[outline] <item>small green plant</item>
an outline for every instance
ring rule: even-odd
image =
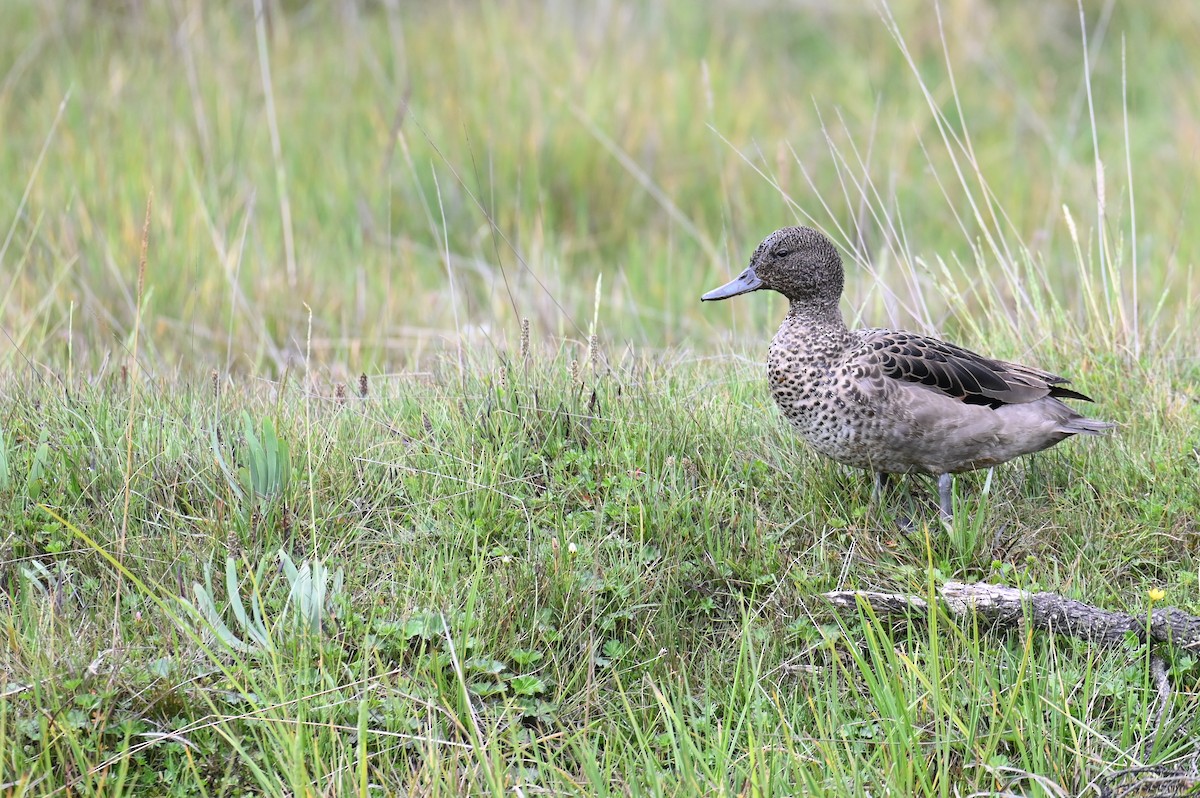
[[[266,558],[261,561],[252,579],[251,612],[249,616],[242,601],[236,563],[233,557],[227,557],[225,567],[226,592],[230,609],[244,637],[234,634],[223,619],[215,598],[216,592],[213,585],[211,564],[206,564],[204,571],[204,585],[193,583],[194,603],[181,599],[187,608],[206,623],[221,643],[237,651],[249,653],[257,649],[273,650],[273,643],[263,618],[259,588],[269,562]]]
[[[322,631],[327,602],[341,596],[344,582],[344,571],[341,567],[331,573],[328,567],[318,559],[311,563],[305,561],[297,568],[290,556],[281,550],[279,554],[283,571],[290,584],[287,605],[292,608],[292,617],[306,632],[318,634]],[[337,611],[335,605],[328,613],[336,617]]]
[[[532,697],[544,692],[547,688],[546,683],[541,679],[531,675],[523,674],[513,677],[509,683],[513,691],[517,696]]]
[[[181,599],[192,615],[205,623],[221,643],[238,652],[274,651],[277,647],[271,631],[279,622],[268,624],[264,616],[262,598],[265,576],[272,558],[263,558],[249,579],[250,609],[249,614],[242,599],[241,583],[235,559],[227,556],[225,567],[225,590],[229,608],[240,634],[235,633],[225,621],[217,604],[211,566],[207,564],[204,570],[204,584],[193,583],[194,602]],[[281,550],[278,555],[282,571],[290,585],[280,617],[290,616],[295,628],[307,634],[319,634],[323,629],[326,616],[336,617],[336,609],[326,609],[341,596],[345,572],[340,568],[332,572],[322,561],[304,562],[298,567],[287,553]]]
[[[253,423],[248,413],[243,413],[244,433],[247,449],[247,464],[238,470],[241,483],[249,496],[270,499],[285,493],[290,483],[291,471],[290,451],[286,443],[278,438],[273,421],[268,418],[262,421],[261,439],[255,432]]]
[[[268,418],[262,420],[261,433],[257,433],[249,413],[242,414],[245,449],[240,460],[244,465],[233,468],[225,456],[216,426],[212,430],[211,448],[216,462],[231,490],[241,502],[247,518],[264,509],[274,506],[276,501],[285,497],[291,481],[292,466],[289,445],[278,437],[273,421]]]

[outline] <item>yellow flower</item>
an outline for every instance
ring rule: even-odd
[[[1158,588],[1151,588],[1148,592],[1148,596],[1151,602],[1156,602],[1161,601],[1165,598],[1166,594],[1165,590]]]

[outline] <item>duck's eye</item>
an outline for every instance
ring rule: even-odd
[[[791,250],[785,249],[779,249],[774,252],[774,256],[777,258],[785,258],[791,254]]]

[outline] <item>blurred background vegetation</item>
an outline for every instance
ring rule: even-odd
[[[716,348],[732,336],[758,342],[773,328],[781,299],[702,309],[697,295],[741,269],[758,241],[777,226],[808,220],[832,233],[856,261],[848,292],[867,322],[918,325],[978,337],[964,320],[1022,306],[1022,274],[1062,300],[1062,309],[1134,329],[1136,343],[1168,341],[1192,316],[1200,140],[1200,6],[1189,0],[1083,3],[1056,0],[908,2],[570,2],[318,3],[266,0],[260,16],[251,3],[9,0],[0,11],[0,233],[0,366],[35,362],[93,370],[117,355],[132,333],[144,204],[154,194],[143,353],[151,367],[277,373],[311,349],[313,362],[352,372],[403,368],[461,338],[486,349],[513,338],[524,316],[551,341],[586,339],[596,316],[599,333],[614,346]],[[1080,282],[1093,279],[1118,311],[1084,307]],[[1063,207],[1078,227],[1078,253]]]

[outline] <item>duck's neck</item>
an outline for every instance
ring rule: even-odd
[[[805,357],[826,362],[840,358],[851,342],[851,335],[845,323],[837,301],[822,303],[792,301],[780,333],[786,330],[788,335],[780,336],[788,341],[788,348]]]
[[[816,331],[826,332],[836,335],[847,335],[848,331],[846,326],[837,301],[816,303],[809,301],[802,302],[792,300],[786,317],[799,326]]]

